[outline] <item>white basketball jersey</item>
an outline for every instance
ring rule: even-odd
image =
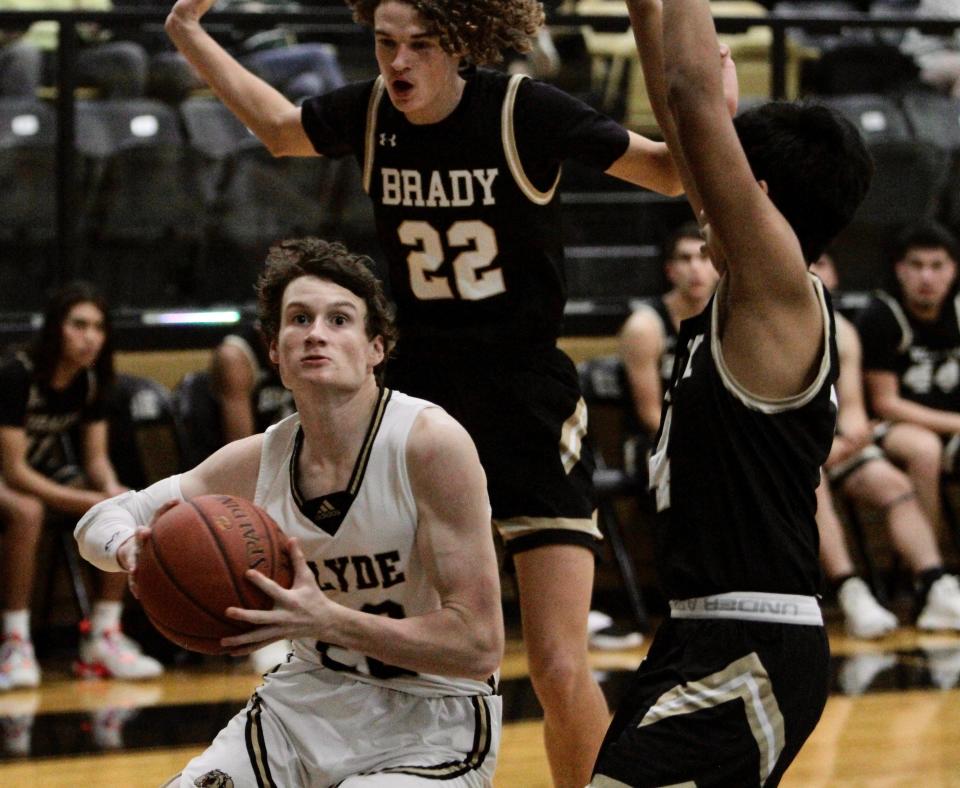
[[[347,490],[313,501],[304,501],[296,488],[294,470],[302,436],[299,414],[295,414],[268,428],[263,444],[255,501],[269,513],[287,535],[297,538],[320,586],[333,601],[353,609],[398,618],[422,615],[440,609],[440,600],[423,567],[416,545],[418,514],[407,471],[406,448],[408,435],[418,414],[434,404],[384,388]],[[494,693],[495,682],[421,674],[391,666],[353,651],[307,639],[293,642],[297,657],[353,675],[356,679],[420,695],[473,695]]]

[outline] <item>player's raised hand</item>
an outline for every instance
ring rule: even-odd
[[[187,23],[198,23],[200,20],[214,4],[215,0],[177,0],[169,13],[167,23],[168,27],[172,22]]]
[[[257,626],[250,631],[241,635],[222,639],[220,644],[230,649],[230,653],[235,656],[246,655],[277,640],[307,637],[323,640],[324,625],[340,606],[328,599],[326,595],[319,587],[298,543],[295,538],[290,540],[287,546],[294,574],[292,586],[286,589],[256,570],[247,570],[246,577],[274,600],[274,607],[269,610],[254,610],[232,607],[225,611],[227,616]]]

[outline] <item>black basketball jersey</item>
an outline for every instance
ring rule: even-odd
[[[898,378],[900,394],[904,398],[935,409],[960,411],[960,295],[945,303],[937,319],[931,322],[917,320],[902,305],[898,299],[880,291],[857,320],[857,327],[862,340],[864,369],[894,372]]]
[[[571,157],[605,170],[627,150],[628,134],[614,122],[548,85],[486,69],[469,69],[463,73],[466,83],[459,105],[449,116],[436,124],[414,125],[390,103],[381,80],[349,87],[303,103],[303,126],[318,152],[332,156],[351,150],[361,163],[365,188],[373,201],[380,244],[388,261],[402,343],[432,347],[447,341],[462,348],[469,341],[505,348],[552,344],[559,334],[566,294],[558,185],[562,160]]]
[[[65,480],[73,476],[82,460],[77,433],[79,426],[106,419],[104,400],[93,369],[79,372],[64,390],[56,390],[34,378],[34,364],[25,353],[17,353],[0,366],[0,425],[25,429],[28,439],[27,460],[33,469],[51,478]]]
[[[824,354],[815,380],[802,394],[776,402],[752,396],[735,381],[724,365],[717,329],[718,309],[716,295],[702,314],[682,322],[672,383],[666,398],[656,451],[650,461],[650,488],[655,491],[658,514],[656,524],[657,561],[665,593],[673,600],[730,592],[749,591],[813,595],[819,591],[818,533],[815,521],[815,489],[834,434],[836,407],[833,386],[839,370],[832,308],[820,281],[811,276],[824,312]]]
[[[666,304],[662,297],[653,297],[645,301],[646,305],[650,307],[660,319],[663,331],[663,348],[660,359],[659,370],[662,392],[668,392],[671,383],[676,351],[676,347],[679,335]]]

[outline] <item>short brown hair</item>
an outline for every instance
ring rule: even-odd
[[[397,333],[393,320],[392,310],[384,294],[381,283],[371,269],[371,261],[366,257],[350,253],[342,244],[313,237],[307,237],[281,241],[271,247],[266,258],[265,267],[257,282],[258,316],[262,330],[269,343],[276,340],[279,332],[283,295],[289,283],[303,276],[312,276],[335,283],[362,299],[366,305],[365,329],[369,340],[381,336],[384,347],[384,359],[374,370],[378,382],[382,383],[385,364],[396,343]]]
[[[413,7],[424,18],[431,32],[438,34],[441,48],[448,53],[462,56],[475,65],[488,65],[501,62],[503,50],[512,49],[522,53],[530,51],[535,37],[545,18],[542,3],[537,0],[399,0]],[[374,11],[385,0],[345,0],[352,10],[356,21],[368,27],[374,27]]]

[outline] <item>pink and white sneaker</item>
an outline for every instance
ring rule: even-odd
[[[74,671],[78,676],[89,678],[113,678],[129,680],[139,680],[155,678],[163,674],[163,667],[157,660],[142,653],[141,646],[117,629],[81,636],[79,651],[79,659],[74,665]]]

